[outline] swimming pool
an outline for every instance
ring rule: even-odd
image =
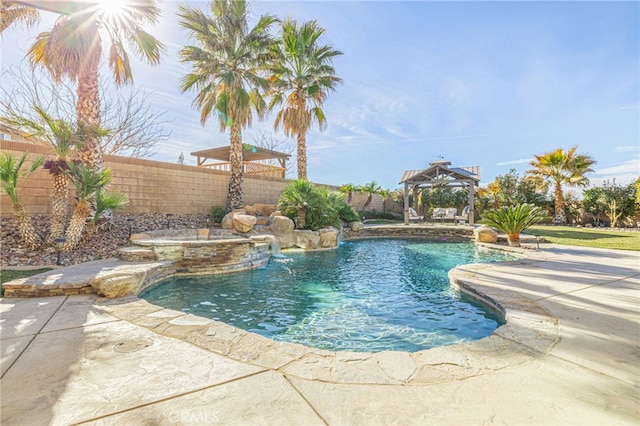
[[[454,266],[467,263],[502,261],[516,259],[510,253],[485,249],[474,244],[398,239],[374,239],[341,243],[338,250],[294,253],[272,258],[266,266],[259,269],[223,275],[171,278],[141,293],[140,297],[154,304],[221,321],[236,327],[280,341],[294,342],[321,349],[372,352],[395,350],[411,352],[485,337],[502,324],[502,319],[489,309],[464,297],[450,288],[447,273]]]

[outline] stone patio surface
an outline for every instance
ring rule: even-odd
[[[411,353],[385,352],[375,354],[325,351],[270,340],[218,322],[155,306],[133,296],[109,300],[92,295],[0,300],[1,370],[1,425],[91,424],[112,425],[240,424],[245,425],[359,425],[594,424],[599,425],[640,424],[640,253],[549,245],[539,251],[527,250],[528,258],[516,262],[461,266],[450,273],[453,284],[506,310],[507,324],[479,341]]]

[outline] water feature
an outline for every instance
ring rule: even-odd
[[[296,342],[309,346],[333,350],[375,351],[390,350],[414,351],[486,337],[502,323],[502,319],[489,309],[463,297],[449,287],[448,270],[459,264],[514,259],[510,254],[478,247],[472,243],[451,243],[439,241],[389,239],[344,242],[337,250],[285,254],[279,257],[272,257],[268,265],[254,270],[218,276],[171,278],[144,292],[139,296],[155,304],[222,321],[231,325],[281,341]]]

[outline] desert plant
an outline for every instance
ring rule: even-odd
[[[13,204],[13,212],[20,236],[31,249],[35,249],[41,246],[43,239],[36,231],[30,219],[26,214],[22,205],[20,204],[17,192],[18,180],[23,177],[27,176],[41,166],[45,157],[37,157],[28,169],[21,170],[28,156],[26,151],[17,161],[10,153],[3,153],[0,156],[0,184],[10,198]]]
[[[215,223],[221,223],[223,218],[226,214],[226,210],[224,206],[213,206],[210,210],[207,217]]]
[[[62,251],[69,251],[76,247],[80,241],[84,232],[86,224],[86,220],[92,212],[91,204],[95,201],[97,194],[104,190],[105,186],[110,182],[111,178],[109,169],[98,171],[85,165],[69,162],[69,168],[66,172],[75,188],[78,201],[74,210],[68,227],[66,231],[66,241]]]
[[[520,233],[529,227],[548,218],[545,211],[539,207],[526,203],[509,207],[505,206],[498,209],[493,209],[484,213],[482,217],[482,223],[492,226],[505,233],[510,246],[520,247]]]
[[[299,179],[290,183],[284,190],[279,200],[278,205],[283,214],[293,219],[297,229],[303,229],[307,228],[307,221],[306,217],[309,211],[323,208],[322,200],[312,183],[304,179]]]

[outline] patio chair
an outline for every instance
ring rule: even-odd
[[[411,208],[408,209],[409,215],[409,221],[417,221],[419,222],[423,220],[424,218],[424,216],[418,215],[418,214],[415,209]]]
[[[469,222],[469,206],[465,206],[462,211],[460,215],[456,215],[455,218],[454,223],[456,223],[456,222],[460,224],[464,222]]]

